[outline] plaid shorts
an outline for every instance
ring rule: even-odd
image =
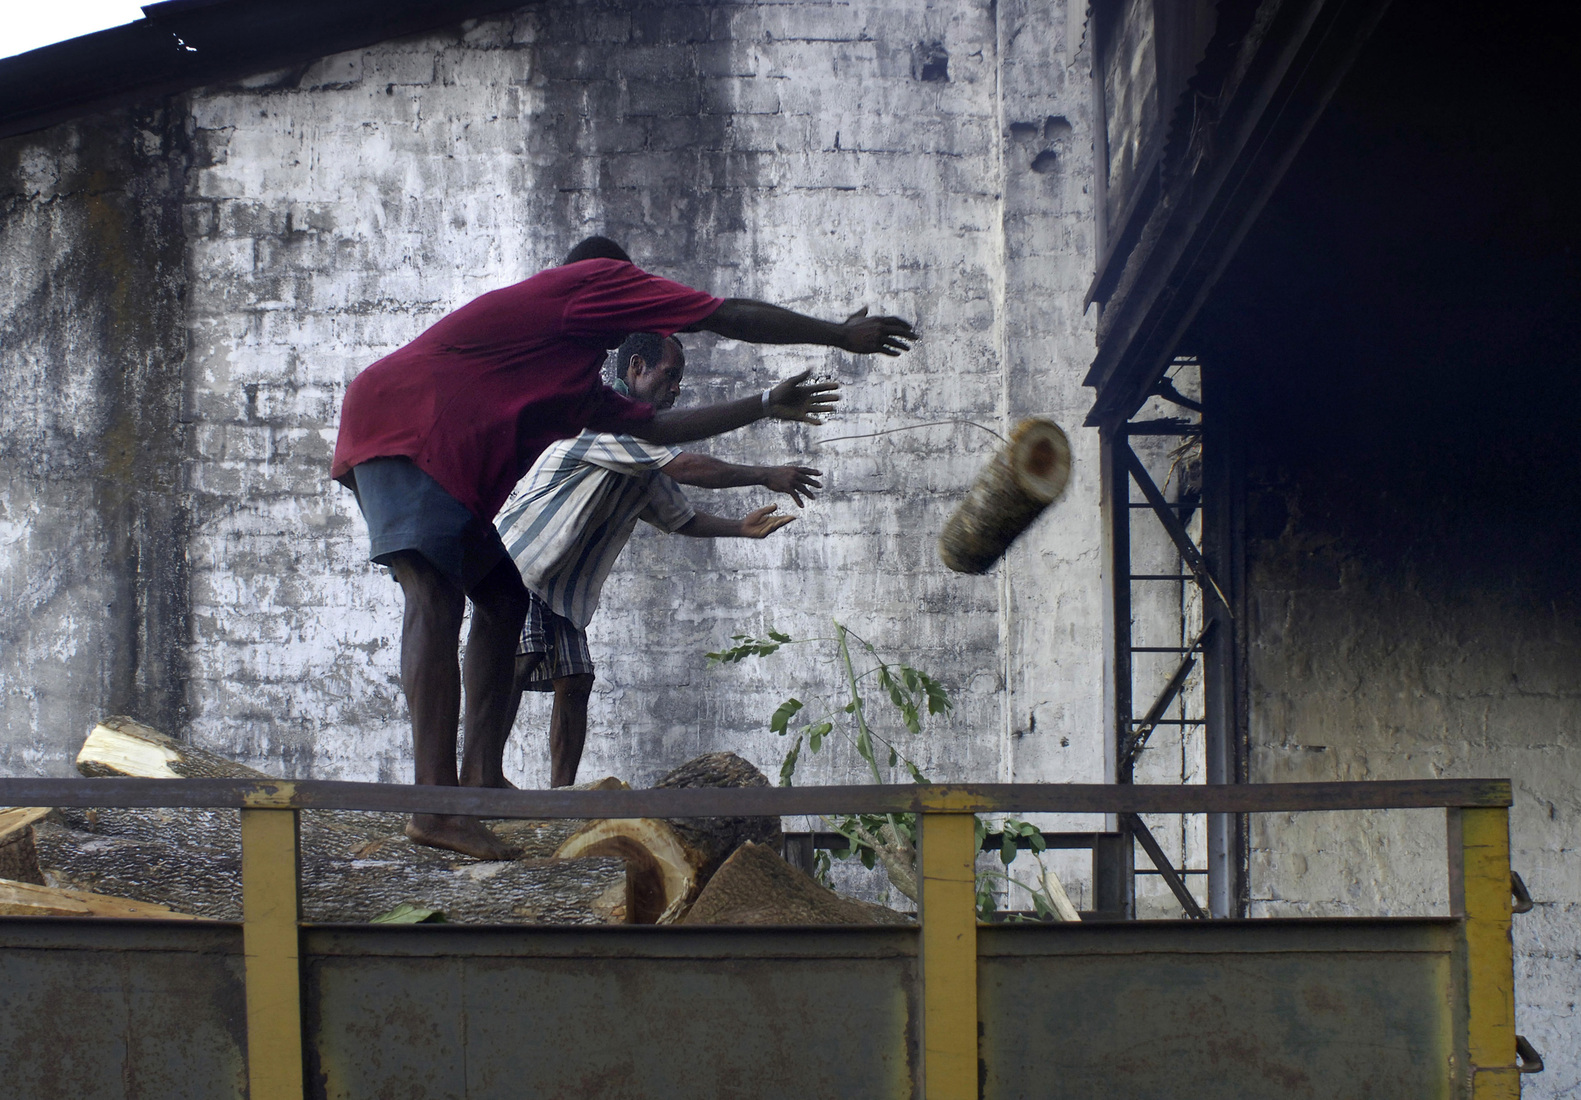
[[[581,674],[593,675],[594,671],[585,631],[549,608],[539,596],[529,590],[529,608],[520,643],[517,662],[518,674],[517,685],[521,690],[552,691],[555,679]],[[520,673],[526,664],[525,658],[542,655],[524,681]]]

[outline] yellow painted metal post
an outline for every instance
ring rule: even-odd
[[[976,1100],[978,1093],[977,945],[974,870],[977,848],[974,815],[967,813],[923,813],[920,822],[921,895],[920,900],[923,1007],[923,1094],[926,1100]]]
[[[298,825],[294,808],[255,808],[241,810],[243,906],[249,1093],[249,1100],[303,1100],[303,1062],[299,958]],[[252,804],[265,805],[274,799],[258,798]]]
[[[1514,1100],[1521,1094],[1516,1055],[1513,959],[1511,932],[1511,878],[1507,808],[1450,809],[1447,816],[1451,861],[1451,901],[1456,914],[1463,916],[1467,966],[1467,1008],[1468,1048],[1473,1100]]]

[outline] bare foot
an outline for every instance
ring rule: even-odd
[[[473,775],[469,772],[463,772],[460,778],[461,786],[507,789],[519,789],[502,774],[492,779],[485,779]]]
[[[405,828],[406,835],[415,842],[427,846],[451,850],[482,860],[512,860],[518,858],[520,851],[496,835],[474,817],[448,815],[414,815]]]

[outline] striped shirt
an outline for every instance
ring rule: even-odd
[[[552,610],[584,630],[596,610],[603,585],[639,518],[670,534],[693,519],[695,512],[676,483],[659,470],[682,452],[627,436],[585,431],[573,439],[557,441],[546,449],[508,497],[496,524],[526,586],[544,600]]]

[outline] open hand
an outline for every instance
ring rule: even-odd
[[[911,347],[907,341],[914,341],[920,337],[910,323],[898,317],[891,316],[867,317],[867,308],[863,307],[849,316],[842,325],[843,337],[839,347],[856,354],[883,354],[889,356],[897,356]]]
[[[795,520],[795,516],[784,514],[777,514],[777,506],[771,505],[751,512],[740,521],[742,536],[761,539]]]
[[[803,372],[774,386],[770,392],[767,412],[771,418],[821,425],[824,421],[820,418],[830,413],[838,399],[836,392],[840,384],[833,382],[808,382],[811,371]]]
[[[803,506],[803,496],[810,500],[815,496],[813,490],[822,488],[821,483],[815,479],[822,476],[820,470],[800,466],[780,466],[767,468],[766,474],[762,482],[763,486],[773,491],[791,496],[798,507]]]

